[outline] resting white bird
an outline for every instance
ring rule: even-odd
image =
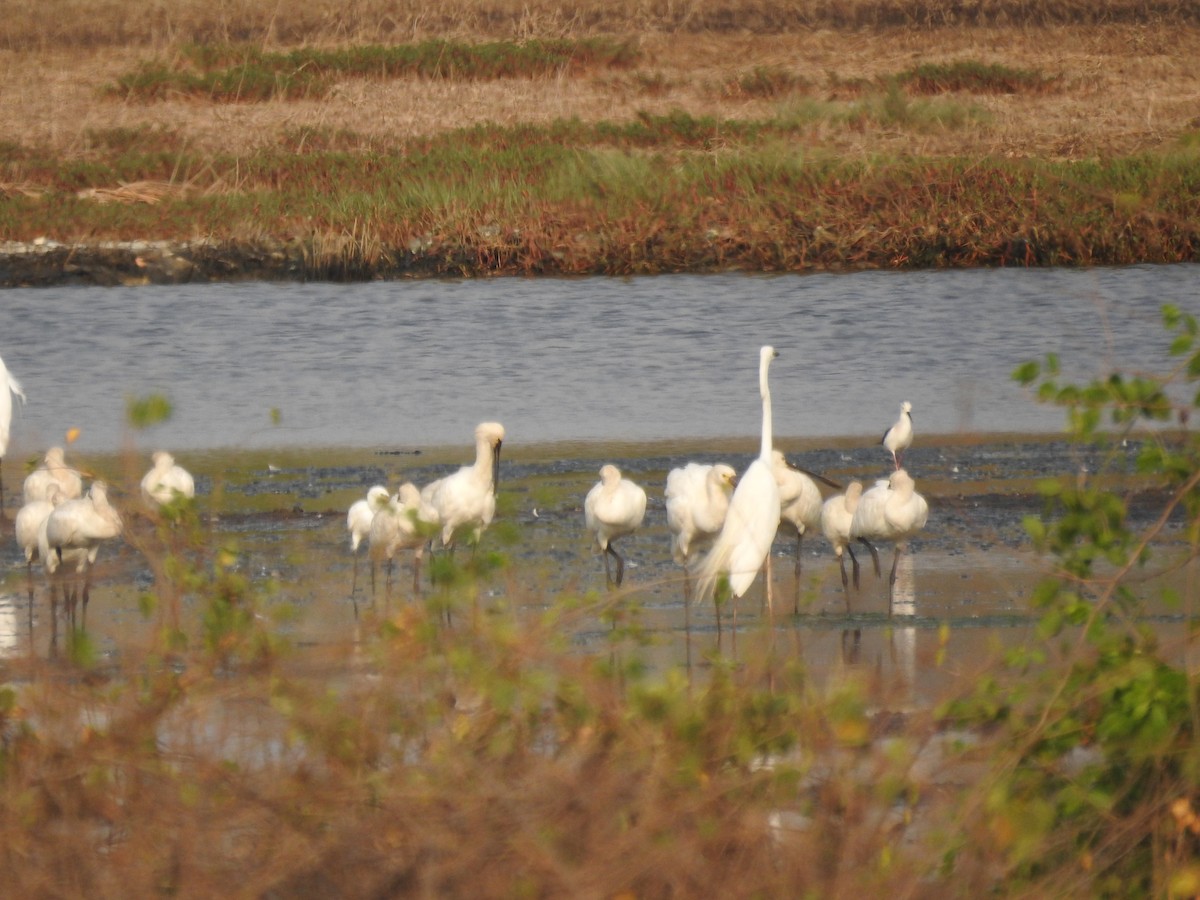
[[[623,580],[624,560],[614,547],[614,542],[619,538],[633,533],[644,521],[648,497],[644,489],[629,479],[623,478],[618,468],[611,464],[605,464],[599,471],[601,480],[587,493],[584,504],[585,524],[588,531],[595,537],[597,545],[604,556],[606,579],[609,586],[620,586]],[[616,577],[611,575],[609,562],[610,555],[616,560]]]
[[[903,451],[912,445],[913,437],[913,426],[911,414],[912,404],[908,401],[903,401],[900,405],[900,413],[898,419],[883,435],[880,442],[892,455],[895,468],[899,470],[902,466]]]
[[[863,484],[858,481],[852,481],[847,486],[844,493],[832,496],[823,503],[821,514],[821,530],[832,546],[839,562],[842,585],[848,614],[850,610],[850,596],[845,564],[845,554],[848,553],[852,561],[854,587],[858,589],[860,581],[860,567],[851,545],[851,525],[854,513],[863,494]]]
[[[351,549],[353,560],[352,595],[356,589],[358,556],[357,552],[362,541],[368,538],[373,520],[377,512],[385,507],[389,500],[389,493],[386,487],[378,484],[369,488],[365,499],[359,499],[350,505],[347,516],[347,528],[350,534]]]
[[[86,496],[64,501],[54,508],[45,521],[45,543],[38,546],[47,572],[53,576],[63,564],[74,560],[77,573],[82,572],[84,577],[82,594],[84,622],[89,598],[91,568],[95,561],[101,543],[121,535],[123,525],[119,513],[107,500],[107,485],[102,481],[95,481]],[[72,592],[72,610],[74,605]]]
[[[179,497],[192,498],[196,495],[193,476],[185,469],[177,464],[171,454],[160,449],[152,454],[153,467],[142,478],[140,486],[143,499],[152,508],[164,505]]]
[[[724,524],[711,549],[699,565],[697,599],[714,596],[717,580],[723,574],[728,574],[733,606],[734,627],[736,632],[736,602],[750,587],[764,563],[769,563],[765,586],[768,609],[771,605],[769,555],[780,520],[780,494],[772,466],[773,439],[771,401],[768,380],[769,364],[777,355],[773,347],[764,345],[760,350],[759,389],[762,405],[762,424],[760,453],[740,478],[732,496]],[[720,612],[718,608],[717,623],[720,634]]]
[[[62,491],[64,501],[82,497],[82,476],[78,471],[66,464],[63,447],[51,447],[47,451],[41,464],[25,478],[23,489],[25,503],[40,499],[46,499],[49,487],[56,484]]]
[[[369,528],[369,553],[371,561],[372,595],[375,591],[375,569],[377,561],[385,561],[386,567],[385,591],[390,589],[392,569],[395,554],[401,549],[412,549],[414,553],[413,576],[413,594],[419,594],[420,568],[426,539],[419,529],[420,492],[414,484],[405,482],[398,490],[374,515]]]
[[[781,515],[780,524],[796,534],[794,573],[795,581],[794,611],[798,614],[801,588],[803,541],[804,535],[810,531],[816,531],[821,525],[822,496],[813,478],[791,465],[781,451],[774,450],[772,454],[772,467],[780,492]]]
[[[500,453],[505,431],[501,423],[485,422],[475,428],[476,458],[474,463],[428,485],[421,492],[422,521],[440,525],[443,546],[452,547],[459,532],[465,532],[471,544],[477,544],[483,532],[491,523],[495,510],[495,494],[499,479]]]
[[[26,398],[20,383],[7,369],[2,359],[0,359],[0,516],[4,510],[4,498],[2,472],[3,457],[6,455],[10,439],[13,407],[12,399],[14,394],[23,404]]]
[[[673,560],[684,568],[684,584],[685,604],[691,603],[690,569],[696,557],[709,549],[724,523],[732,492],[737,482],[736,472],[732,467],[722,463],[710,465],[693,462],[671,470],[668,475],[664,494],[668,527],[671,533],[671,551]]]
[[[924,528],[928,514],[928,503],[915,489],[915,483],[906,470],[898,468],[887,481],[881,480],[863,494],[853,515],[850,536],[871,548],[877,574],[880,570],[877,552],[870,542],[891,541],[895,544],[894,558],[889,580],[889,616],[892,612],[894,588],[898,562],[906,540]]]

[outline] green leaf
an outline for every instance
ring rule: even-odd
[[[127,398],[127,418],[130,425],[137,429],[143,429],[169,420],[173,412],[172,404],[167,397],[161,394],[151,394],[141,398],[131,397]]]

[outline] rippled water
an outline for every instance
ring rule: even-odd
[[[1069,378],[1086,378],[1116,364],[1153,369],[1165,359],[1159,307],[1169,301],[1196,311],[1200,266],[1078,270],[989,270],[790,276],[664,276],[625,279],[421,281],[343,285],[247,284],[164,287],[5,290],[1,354],[30,397],[14,426],[14,451],[36,453],[74,426],[83,428],[77,451],[111,451],[125,439],[125,398],[159,391],[172,399],[176,415],[150,431],[143,442],[179,449],[269,446],[407,447],[466,443],[476,421],[504,421],[510,442],[640,440],[758,434],[757,347],[772,342],[782,353],[771,372],[777,435],[784,437],[876,434],[894,419],[899,400],[912,400],[917,427],[927,433],[1057,430],[1062,412],[1037,406],[1009,379],[1015,365],[1056,351]]]

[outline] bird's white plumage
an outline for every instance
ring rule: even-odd
[[[610,463],[600,468],[600,481],[589,490],[584,503],[585,527],[595,538],[597,546],[605,556],[606,575],[619,586],[623,580],[624,560],[612,545],[617,539],[632,533],[644,522],[647,503],[647,496],[644,489],[629,479],[623,478],[618,468]],[[609,574],[608,558],[611,554],[617,560],[617,574],[614,580]]]
[[[7,369],[2,359],[0,359],[0,459],[6,454],[10,438],[14,394],[23,403],[26,399],[23,389],[19,382]]]
[[[914,481],[905,469],[897,469],[888,479],[879,481],[863,494],[852,516],[850,535],[853,539],[865,538],[869,541],[903,541],[922,529],[927,522],[928,504],[924,497],[916,492]]]
[[[397,551],[404,549],[422,549],[425,538],[419,533],[418,520],[420,493],[414,484],[405,482],[398,490],[395,496],[388,498],[375,514],[369,526],[369,542],[370,554],[373,561],[393,559]]]
[[[701,553],[709,548],[724,524],[732,493],[737,481],[735,469],[725,464],[708,465],[693,462],[671,470],[668,475],[664,494],[668,527],[671,533],[671,551],[674,562],[687,566],[695,554]]]
[[[421,491],[421,517],[423,521],[440,524],[443,545],[448,547],[454,540],[457,532],[466,531],[471,542],[477,542],[494,517],[495,507],[495,493],[498,476],[500,453],[505,431],[502,425],[496,422],[484,422],[475,429],[476,458],[474,463],[428,485]]]
[[[58,486],[62,492],[64,501],[82,497],[82,476],[77,470],[66,464],[64,450],[60,447],[51,447],[47,451],[41,464],[26,477],[23,486],[24,502],[28,503],[34,500],[47,499],[49,488],[53,485]]]
[[[727,572],[733,598],[739,598],[748,590],[768,556],[780,521],[780,494],[772,466],[773,437],[771,403],[768,379],[769,364],[777,354],[772,346],[765,346],[760,349],[759,388],[762,405],[762,427],[760,453],[740,478],[732,496],[724,524],[711,549],[699,565],[697,600],[711,596],[720,575]]]
[[[844,492],[830,497],[824,502],[821,512],[821,531],[833,547],[836,556],[841,558],[851,539],[851,524],[863,492],[863,484],[858,481],[852,481],[847,486]]]
[[[907,539],[925,527],[928,514],[928,503],[915,489],[915,483],[906,470],[897,468],[888,480],[881,480],[863,494],[853,515],[850,530],[851,538],[869,543],[873,541],[893,541],[895,550],[889,580],[889,616],[892,612],[898,565]],[[872,552],[878,575],[878,557]]]
[[[61,490],[55,485],[50,487],[47,499],[34,500],[23,505],[16,515],[14,526],[17,545],[23,551],[27,564],[42,559],[39,549],[39,534],[43,532],[45,521],[58,503],[62,502]]]
[[[67,561],[69,551],[77,561],[77,569],[81,570],[95,561],[101,542],[117,537],[123,528],[120,515],[107,499],[107,486],[102,480],[93,483],[86,496],[64,501],[54,508],[45,521],[45,544],[42,555],[47,571],[53,573],[57,567],[59,559]]]
[[[900,413],[898,419],[884,434],[880,442],[892,455],[896,469],[901,468],[904,450],[911,446],[913,439],[913,427],[911,414],[912,404],[908,401],[903,401],[900,405]]]
[[[160,506],[170,502],[177,497],[193,498],[195,494],[194,478],[186,469],[176,463],[172,455],[168,451],[159,450],[152,454],[152,468],[144,475],[140,485],[142,497],[149,506]]]
[[[356,553],[362,541],[368,538],[374,517],[389,502],[389,493],[386,487],[378,484],[369,488],[366,498],[360,499],[350,505],[347,515],[347,529],[350,535],[352,553]]]
[[[821,520],[822,497],[814,479],[790,465],[781,451],[775,450],[772,453],[772,468],[780,491],[781,523],[786,523],[801,535],[819,529]]]
[[[607,550],[611,542],[636,530],[643,522],[647,504],[647,494],[641,486],[624,477],[616,466],[607,463],[600,470],[600,481],[589,490],[584,502],[585,524],[589,532],[593,534],[600,550]]]

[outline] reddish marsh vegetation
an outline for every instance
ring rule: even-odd
[[[201,241],[164,261],[156,250],[111,251],[91,260],[96,279],[135,281],[237,276],[351,278],[404,273],[614,273],[738,268],[794,271],[817,267],[1119,263],[1195,259],[1197,243],[1195,74],[1200,34],[1193,5],[1139,3],[954,5],[917,2],[771,5],[571,7],[464,3],[455,8],[310,6],[288,14],[252,4],[182,4],[150,17],[119,3],[82,0],[53,22],[20,5],[8,23],[0,117],[11,125],[0,143],[0,239],[90,245],[103,240]],[[75,246],[10,265],[10,283],[60,279],[81,251]]]

